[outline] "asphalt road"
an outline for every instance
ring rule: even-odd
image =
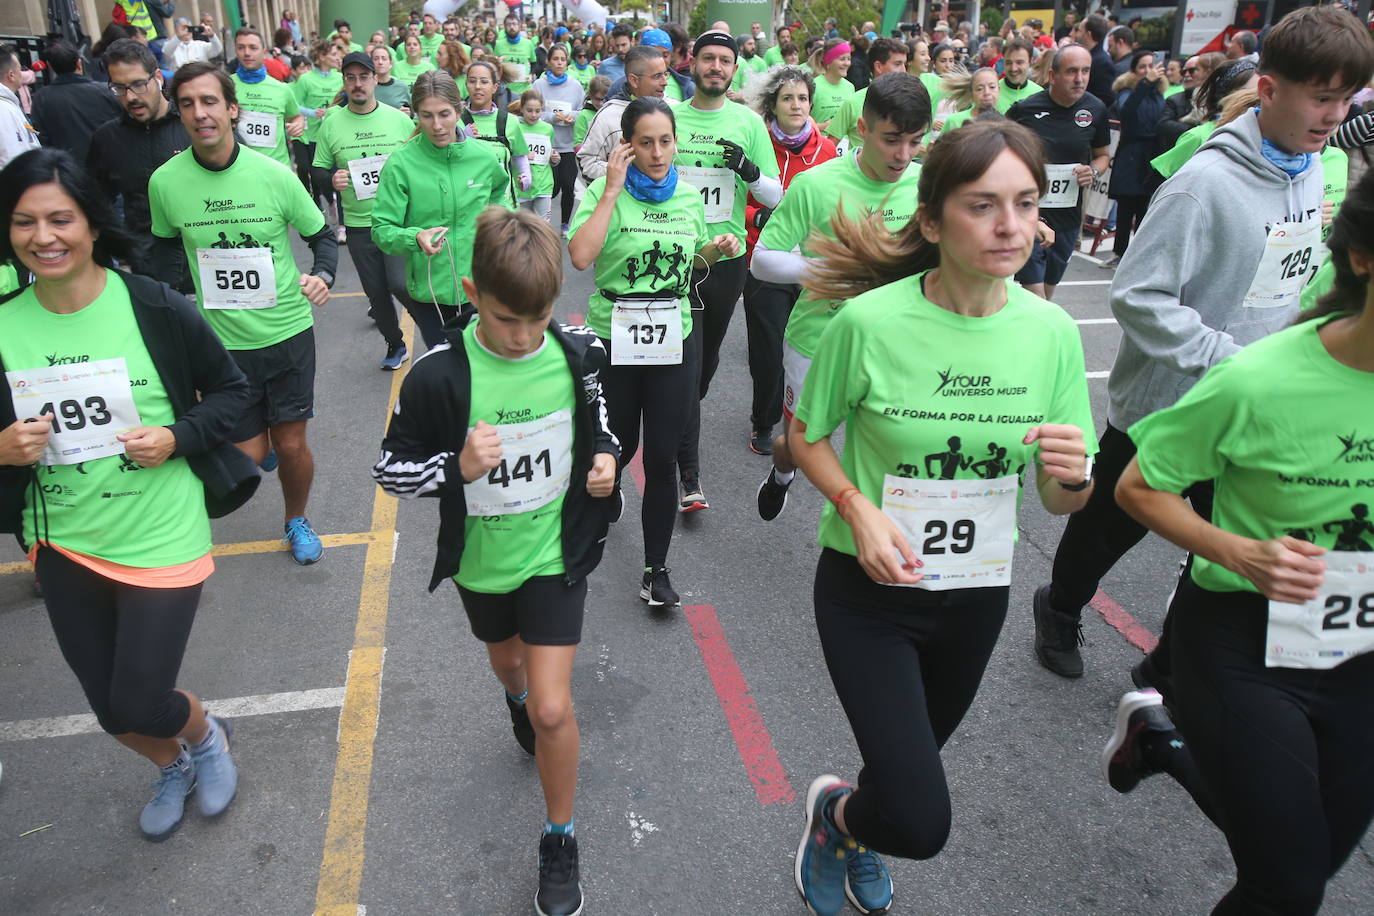
[[[0,913],[521,914],[531,912],[542,804],[534,765],[513,740],[500,689],[450,587],[426,594],[437,521],[436,503],[380,500],[368,475],[386,420],[394,376],[376,369],[383,350],[348,258],[342,258],[337,297],[319,312],[318,413],[310,432],[319,468],[309,516],[330,545],[321,563],[300,569],[279,548],[279,488],[270,478],[250,506],[215,524],[218,571],[207,585],[180,681],[235,721],[240,796],[216,823],[191,813],[179,832],[162,845],[146,843],[135,826],[154,770],[94,728],[12,542],[0,554]],[[810,611],[819,495],[800,481],[782,518],[766,524],[755,515],[754,492],[769,462],[747,451],[749,390],[743,316],[737,314],[703,418],[703,479],[712,508],[679,523],[670,561],[685,610],[650,614],[637,596],[641,549],[634,489],[591,586],[574,687],[583,740],[578,822],[588,914],[803,913],[790,876],[806,786],[820,772],[855,776],[860,761],[823,666]],[[891,861],[898,914],[1170,914],[1207,912],[1229,885],[1233,869],[1223,839],[1168,777],[1154,777],[1123,798],[1104,784],[1097,759],[1139,649],[1124,636],[1158,629],[1180,553],[1152,537],[1103,582],[1120,630],[1092,611],[1085,616],[1087,674],[1071,683],[1042,670],[1031,656],[1030,594],[1047,576],[1062,523],[1026,500],[1009,618],[976,703],[943,754],[954,803],[954,831],[943,854],[929,862]],[[1106,306],[1107,273],[1076,257],[1058,301],[1082,324],[1089,373],[1108,370],[1120,335]],[[1368,838],[1329,888],[1325,914],[1367,914],[1374,895],[1374,865]],[[570,270],[556,314],[583,313],[592,278]],[[1100,430],[1106,381],[1090,380]]]

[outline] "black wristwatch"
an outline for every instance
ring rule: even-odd
[[[335,279],[334,275],[325,270],[315,271],[313,275],[323,280],[327,288],[332,289]]]
[[[1086,456],[1085,461],[1085,477],[1080,483],[1074,484],[1066,484],[1060,481],[1059,486],[1066,491],[1071,492],[1081,492],[1085,490],[1092,484],[1093,480],[1092,470],[1093,460],[1092,456]]]

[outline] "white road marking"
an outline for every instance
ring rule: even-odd
[[[1061,281],[1055,288],[1062,287],[1091,286],[1110,285],[1113,280],[1107,279],[1105,280],[1089,280]]]
[[[1086,318],[1082,319],[1075,319],[1075,323],[1079,325],[1113,325],[1117,323],[1116,319],[1112,318]]]
[[[1102,371],[1090,371],[1085,374],[1088,379],[1101,379],[1109,377],[1110,371],[1108,370],[1104,370]]]
[[[1072,254],[1099,266],[1104,262],[1102,260],[1094,256],[1078,250],[1074,250]]]
[[[205,706],[215,714],[232,718],[342,707],[344,687],[335,687],[204,701]],[[91,713],[42,719],[21,720],[0,723],[0,742],[5,742],[69,736],[101,732],[100,727]]]

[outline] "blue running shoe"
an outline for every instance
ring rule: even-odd
[[[235,765],[230,754],[232,727],[227,720],[217,717],[210,717],[212,724],[212,740],[206,739],[210,747],[194,746],[190,749],[198,786],[197,800],[200,812],[206,816],[216,816],[225,810],[236,795],[238,777]]]
[[[806,829],[799,844],[794,863],[794,879],[808,909],[817,916],[836,916],[844,906],[847,877],[847,861],[858,847],[853,838],[842,835],[822,812],[831,799],[852,792],[852,788],[833,775],[822,775],[813,780],[806,796]]]
[[[268,453],[259,465],[260,469],[265,472],[269,472],[273,471],[277,468],[279,463],[277,454],[274,449],[270,449]]]
[[[170,836],[177,828],[183,819],[185,800],[197,787],[196,767],[192,758],[180,758],[173,764],[161,769],[159,777],[154,783],[155,794],[142,810],[139,820],[139,826],[145,838],[158,843]]]
[[[392,371],[399,370],[403,363],[407,362],[408,356],[408,350],[404,344],[389,345],[386,354],[380,365],[380,369]]]
[[[294,560],[301,565],[309,565],[318,561],[322,555],[322,542],[305,517],[296,517],[286,523],[283,541],[289,545]]]
[[[878,855],[862,845],[858,845],[846,863],[845,893],[854,908],[864,914],[886,913],[892,904],[893,896],[893,886],[888,870]]]

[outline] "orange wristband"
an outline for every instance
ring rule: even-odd
[[[837,509],[838,514],[843,518],[843,514],[844,508],[848,501],[860,492],[857,487],[850,486],[842,490],[837,494],[831,498]]]

